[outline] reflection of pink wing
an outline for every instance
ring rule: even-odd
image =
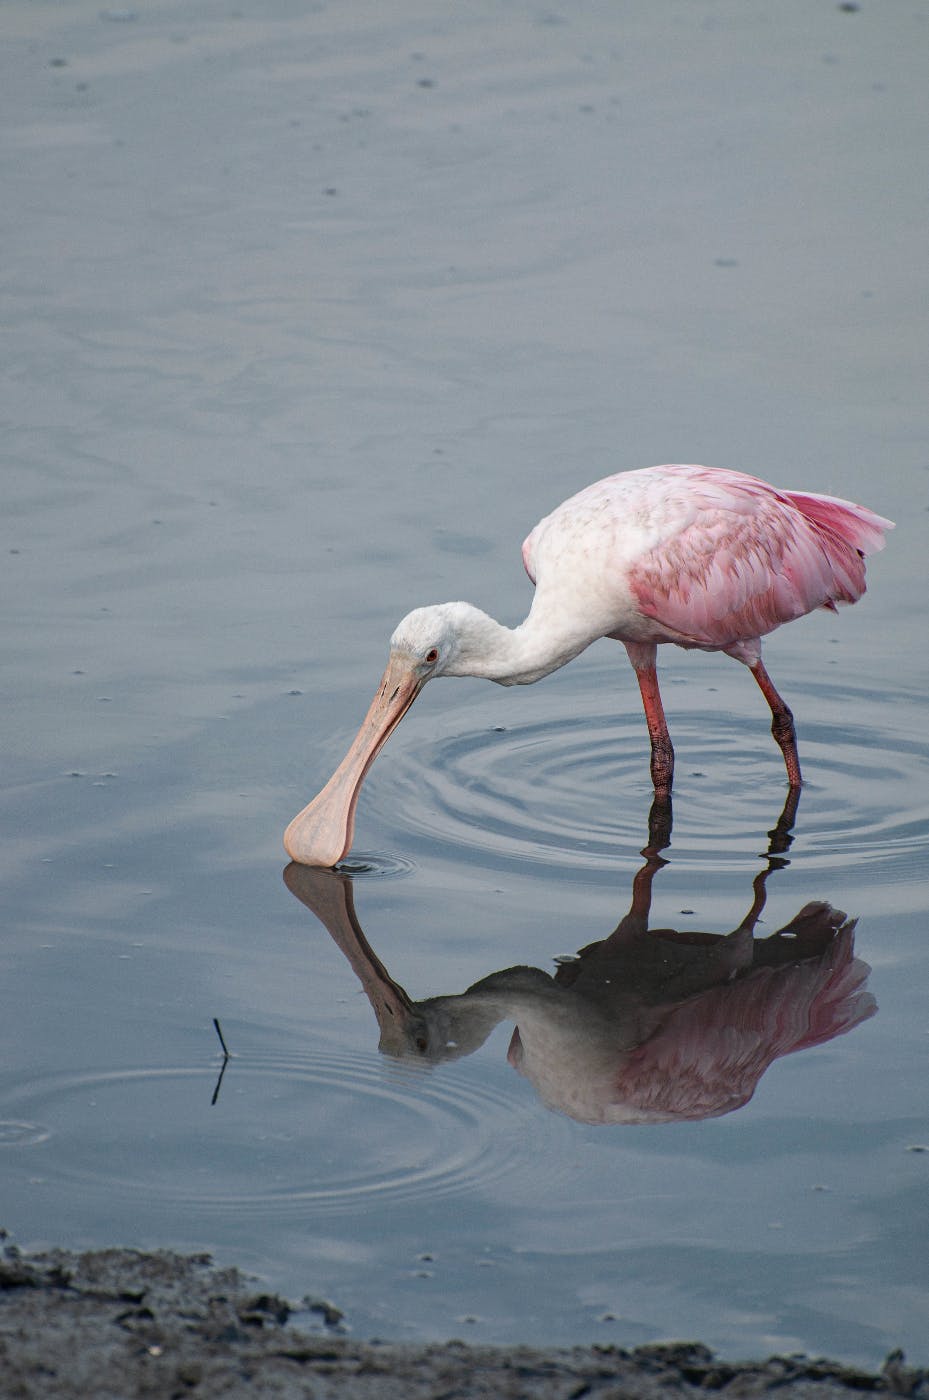
[[[623,1058],[613,1084],[616,1106],[639,1111],[653,1121],[678,1118],[698,1119],[726,1113],[749,1101],[762,1074],[777,1057],[827,1041],[850,1030],[876,1012],[874,997],[863,989],[870,967],[852,956],[854,921],[843,926],[824,957],[776,968],[762,967],[737,980],[710,990],[676,1007],[651,1037]]]

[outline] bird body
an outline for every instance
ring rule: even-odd
[[[674,756],[660,699],[655,666],[658,644],[722,651],[749,666],[772,711],[772,731],[783,752],[791,786],[800,786],[800,770],[792,717],[761,662],[761,637],[785,623],[815,610],[855,602],[865,591],[864,556],[883,548],[883,532],[893,524],[867,508],[830,496],[782,490],[741,472],[677,464],[615,474],[580,491],[539,522],[523,544],[523,562],[536,591],[528,616],[517,628],[506,627],[469,603],[455,602],[416,609],[405,617],[391,636],[389,664],[367,716],[346,758],[318,797],[289,824],[284,843],[293,860],[312,865],[334,865],[350,847],[358,792],[369,765],[426,681],[438,676],[480,676],[504,685],[529,684],[560,668],[601,636],[624,642],[640,687],[652,748],[651,772],[656,794],[670,794]]]
[[[580,578],[574,597],[594,606],[588,616],[594,636],[611,636],[622,641],[728,651],[741,660],[753,659],[759,637],[818,607],[856,601],[865,590],[863,554],[883,547],[881,530],[890,524],[865,508],[825,496],[813,497],[775,489],[744,473],[686,465],[671,465],[618,474],[592,485],[565,502],[537,525],[523,545],[524,564],[537,589],[535,607],[558,591],[566,566]]]

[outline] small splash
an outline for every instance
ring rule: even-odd
[[[417,868],[413,860],[391,853],[373,852],[375,853],[353,852],[335,866],[337,872],[356,878],[389,877],[404,877],[410,874]]]

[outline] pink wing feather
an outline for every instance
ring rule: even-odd
[[[630,584],[641,611],[698,647],[723,648],[759,637],[815,609],[855,602],[865,591],[864,554],[883,548],[883,532],[892,523],[860,506],[831,497],[777,490],[741,473],[684,468],[694,511],[688,524],[641,557],[630,574]]]

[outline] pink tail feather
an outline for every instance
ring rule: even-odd
[[[808,494],[790,490],[782,492],[804,515],[820,528],[836,536],[846,544],[866,555],[878,552],[885,547],[884,531],[894,528],[893,522],[864,507],[848,501],[826,495]]]

